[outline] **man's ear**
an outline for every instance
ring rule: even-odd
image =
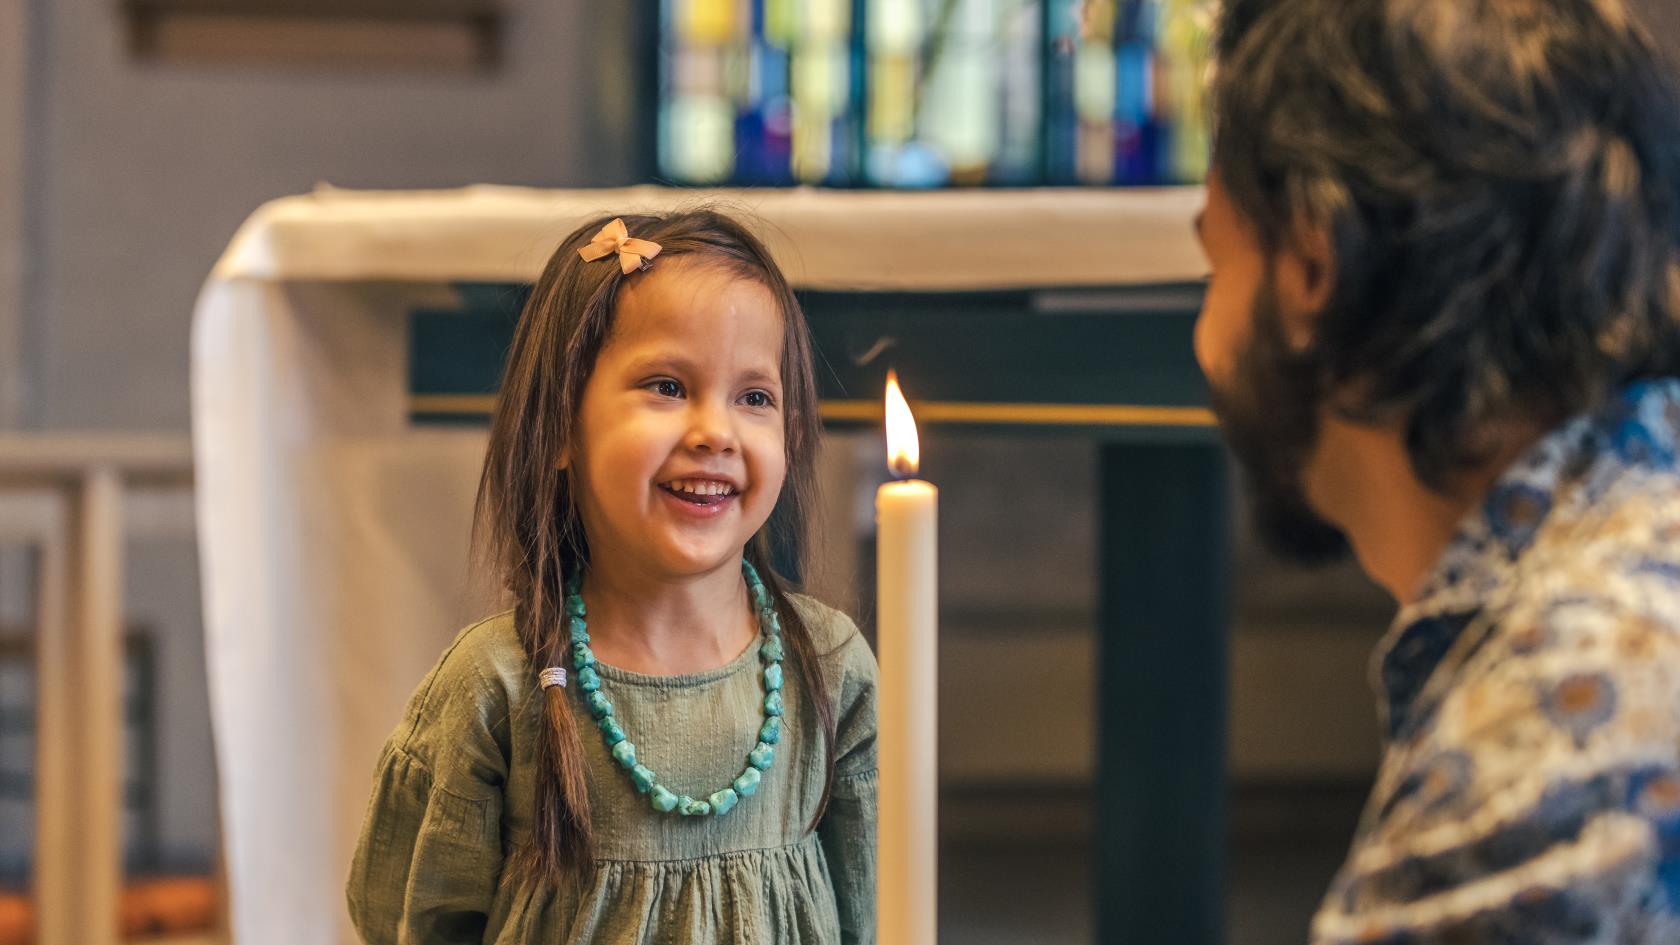
[[[1293,227],[1289,237],[1279,250],[1273,262],[1278,301],[1291,348],[1298,351],[1310,346],[1318,318],[1328,304],[1335,287],[1335,262],[1328,229],[1324,224],[1301,220]]]

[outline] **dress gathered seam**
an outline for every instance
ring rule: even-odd
[[[792,843],[774,846],[733,850],[695,856],[666,859],[645,859],[596,857],[594,861],[597,867],[612,865],[645,866],[667,866],[687,864],[702,864],[730,858],[737,858],[760,854],[778,853],[796,850],[802,847],[813,846],[817,834],[808,833],[800,839]]]

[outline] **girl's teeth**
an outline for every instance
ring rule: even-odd
[[[729,486],[723,483],[703,480],[681,480],[673,482],[670,486],[673,490],[696,495],[707,496],[728,494],[730,490]]]

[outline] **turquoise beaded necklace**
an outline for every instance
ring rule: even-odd
[[[744,798],[753,795],[773,762],[776,745],[780,742],[784,709],[782,660],[784,655],[780,623],[769,592],[752,565],[743,558],[742,569],[763,638],[760,650],[764,690],[763,719],[755,748],[748,754],[746,766],[730,785],[702,799],[676,794],[660,783],[654,771],[638,761],[636,748],[614,716],[614,708],[604,689],[590,645],[584,602],[576,576],[567,581],[564,606],[577,676],[575,682],[614,760],[627,772],[638,792],[647,796],[654,811],[696,817],[727,814]]]

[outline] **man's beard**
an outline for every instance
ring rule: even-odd
[[[1320,397],[1318,368],[1312,359],[1290,351],[1274,289],[1268,282],[1256,293],[1252,346],[1239,360],[1234,378],[1224,390],[1209,382],[1211,402],[1226,440],[1243,472],[1249,504],[1261,543],[1282,558],[1304,565],[1326,564],[1347,558],[1351,549],[1346,535],[1312,509],[1301,484],[1302,471],[1318,438]]]

